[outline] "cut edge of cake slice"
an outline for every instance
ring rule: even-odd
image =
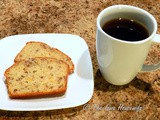
[[[51,58],[45,58],[40,57],[36,58],[32,58],[24,61],[20,61],[15,63],[5,71],[4,75],[6,78],[6,84],[8,91],[9,97],[12,98],[20,99],[31,98],[39,97],[54,96],[59,96],[64,95],[67,89],[68,77],[69,73],[69,69],[68,65],[65,62]]]
[[[71,58],[63,52],[56,48],[54,48],[45,43],[36,41],[29,41],[31,42],[27,42],[25,46],[22,49],[17,55],[14,60],[14,62],[16,62],[29,59],[29,58],[40,57],[47,57],[54,58],[58,60],[61,60],[65,62],[69,65],[70,73],[70,74],[74,72],[74,63],[73,63]],[[30,49],[30,46],[33,45],[32,47],[34,48]],[[39,49],[35,48],[38,47],[39,47]]]

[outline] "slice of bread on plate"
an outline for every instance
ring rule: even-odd
[[[70,57],[61,51],[55,48],[53,48],[48,45],[44,43],[40,42],[30,41],[32,42],[27,42],[23,49],[21,50],[15,58],[14,61],[16,62],[29,59],[30,58],[41,57],[45,57],[56,58],[57,60],[61,60],[65,62],[69,65],[70,72],[68,73],[73,73],[74,69],[74,65]]]
[[[6,78],[6,83],[8,91],[9,97],[12,98],[30,98],[34,97],[51,96],[58,96],[64,94],[66,94],[65,93],[67,89],[68,78],[69,70],[69,65],[64,62],[63,61],[51,58],[42,58],[38,57],[40,58],[32,58],[14,63],[11,67],[6,70],[4,74]]]

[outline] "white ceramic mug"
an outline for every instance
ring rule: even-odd
[[[142,68],[144,62],[148,54],[152,41],[153,37],[156,35],[157,27],[157,23],[155,19],[151,14],[144,10],[140,8],[128,5],[114,5],[105,9],[98,15],[97,22],[96,46],[97,57],[99,66],[99,67],[103,77],[110,83],[116,85],[123,85],[129,83],[137,74]],[[149,37],[143,40],[134,42],[128,41],[123,41],[115,38],[109,35],[102,30],[102,27],[106,22],[116,18],[123,18],[132,19],[141,23],[141,24],[145,25],[149,33]]]

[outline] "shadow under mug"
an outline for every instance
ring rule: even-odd
[[[142,70],[142,69],[143,64],[148,54],[152,41],[152,40],[156,34],[157,28],[157,23],[155,19],[151,14],[144,10],[140,8],[128,5],[114,5],[105,9],[98,15],[97,22],[96,44],[96,48],[97,56],[99,67],[103,77],[105,78],[105,80],[112,84],[117,85],[123,85],[129,83],[136,76],[138,72]],[[132,19],[144,25],[147,29],[149,33],[149,37],[143,40],[131,42],[132,41],[124,41],[113,37],[109,35],[102,30],[103,25],[108,21],[115,19],[116,18],[123,18]],[[156,67],[150,66],[145,66],[144,70],[152,70],[157,68],[157,65]]]

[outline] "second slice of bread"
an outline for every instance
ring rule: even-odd
[[[10,98],[23,98],[38,97],[52,95],[60,95],[65,93],[67,88],[67,84],[69,69],[68,65],[62,61],[50,58],[33,58],[23,61],[17,62],[5,71],[4,76],[5,74],[6,79],[6,83],[8,90],[8,91]]]
[[[70,73],[73,73],[74,69],[74,65],[70,57],[66,55],[66,54],[55,48],[53,48],[48,45],[44,43],[40,42],[30,41],[32,42],[27,42],[23,49],[18,54],[15,58],[14,61],[16,62],[29,59],[30,58],[41,57],[45,57],[56,58],[57,60],[61,60],[65,62],[69,65]]]

